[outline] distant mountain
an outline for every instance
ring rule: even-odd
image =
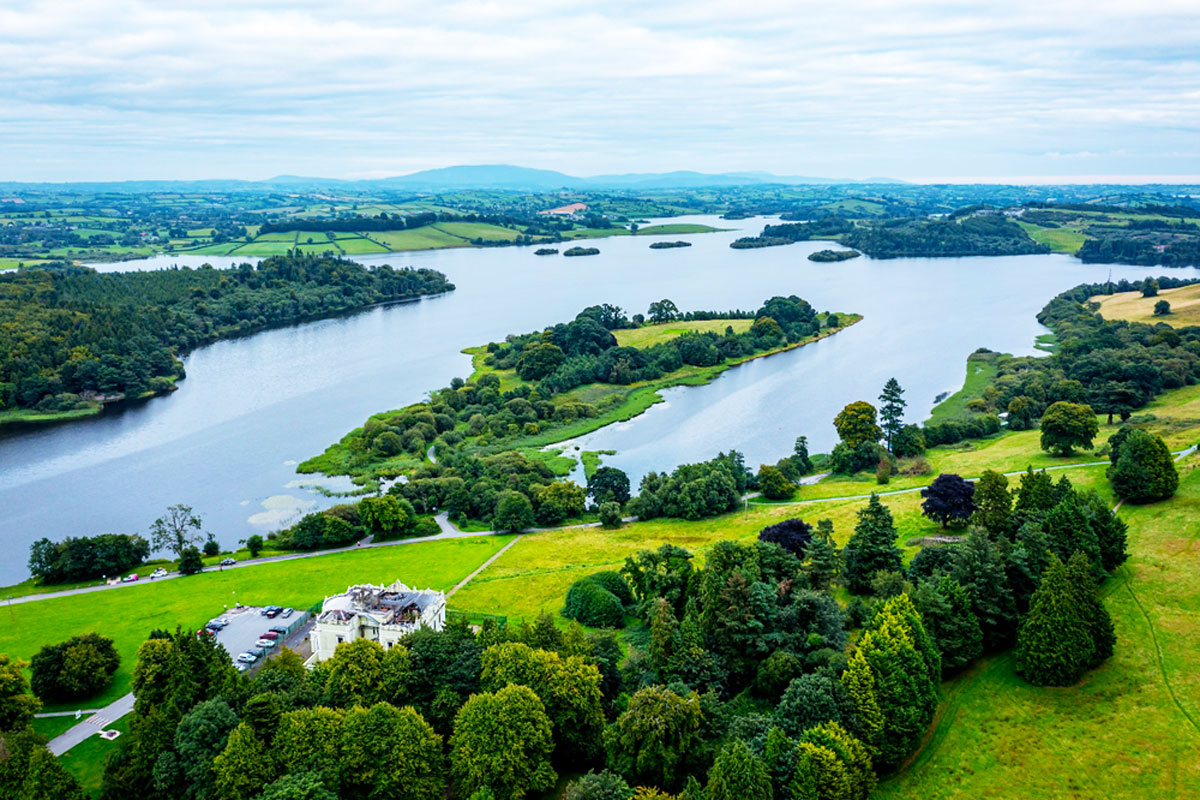
[[[694,171],[676,171],[664,173],[634,173],[578,177],[556,171],[500,164],[496,165],[464,165],[425,170],[405,175],[376,179],[349,180],[291,175],[281,175],[262,181],[219,179],[192,181],[152,180],[48,184],[44,183],[0,183],[0,191],[30,187],[119,192],[174,191],[226,192],[271,190],[287,192],[337,190],[399,189],[428,192],[457,191],[475,189],[543,192],[567,189],[625,189],[629,190],[680,189],[758,185],[813,185],[903,183],[892,179],[880,178],[853,180],[800,176],[781,176],[759,171],[710,174]]]

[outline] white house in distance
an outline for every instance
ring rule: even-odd
[[[365,584],[350,586],[346,592],[325,598],[310,637],[314,661],[322,661],[332,657],[337,646],[343,642],[364,638],[378,642],[388,650],[404,635],[420,627],[441,631],[444,627],[446,614],[446,598],[444,592],[429,589],[415,590],[398,581],[388,586]]]

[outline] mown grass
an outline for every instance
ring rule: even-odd
[[[1039,243],[1048,245],[1052,252],[1074,254],[1080,249],[1087,238],[1081,231],[1065,227],[1047,228],[1025,222],[1017,223],[1026,231],[1033,240]]]
[[[877,798],[1069,797],[1074,798],[1186,798],[1200,795],[1200,671],[1195,667],[1200,654],[1200,474],[1195,456],[1181,468],[1187,472],[1174,499],[1149,506],[1123,507],[1120,513],[1129,525],[1129,560],[1102,588],[1118,639],[1115,656],[1070,688],[1037,688],[1016,676],[1010,655],[986,660],[964,675],[943,683],[938,720],[911,764],[878,788]]]
[[[490,536],[346,551],[313,558],[271,563],[156,582],[144,582],[81,595],[5,605],[0,610],[0,651],[27,660],[43,646],[92,631],[113,639],[123,661],[110,686],[98,696],[86,701],[86,705],[100,707],[128,692],[137,649],[154,628],[197,627],[238,602],[248,605],[276,604],[304,609],[353,583],[404,581],[410,585],[448,590],[509,541],[507,536]]]
[[[687,332],[695,332],[702,333],[711,332],[723,334],[727,327],[732,327],[735,333],[743,333],[749,330],[754,320],[749,319],[726,319],[670,322],[614,331],[619,346],[627,347],[646,348],[673,339]]]
[[[1200,324],[1200,284],[1196,284],[1177,288],[1161,290],[1156,297],[1142,297],[1141,292],[1126,292],[1105,296],[1097,296],[1090,299],[1100,303],[1100,314],[1107,319],[1124,320],[1154,324],[1161,323],[1181,327]],[[1156,316],[1153,312],[1155,304],[1161,300],[1169,301],[1171,308],[1171,314]]]
[[[463,238],[449,233],[433,226],[424,226],[418,228],[401,231],[371,232],[366,237],[394,251],[410,251],[469,246],[469,242]]]

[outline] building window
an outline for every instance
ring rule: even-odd
[[[342,636],[337,636],[336,639],[337,639],[337,643],[340,644],[344,641]]]

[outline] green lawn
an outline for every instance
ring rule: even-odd
[[[486,241],[502,241],[511,242],[521,235],[521,231],[501,226],[484,223],[458,222],[439,222],[434,227],[454,236],[466,239],[481,238]]]
[[[348,551],[315,558],[266,564],[156,582],[147,582],[83,595],[7,605],[0,610],[0,651],[27,659],[45,645],[93,631],[113,639],[123,662],[108,690],[86,704],[100,707],[128,692],[136,650],[154,628],[197,627],[239,601],[247,605],[275,604],[305,609],[353,583],[389,583],[398,579],[415,586],[448,589],[471,572],[507,542],[509,537],[495,536]]]
[[[92,797],[98,796],[101,785],[105,763],[110,754],[118,749],[121,742],[120,738],[110,742],[94,734],[60,757],[61,762],[79,781],[84,790]],[[106,730],[118,730],[125,734],[131,717],[127,716],[106,727]]]
[[[1036,242],[1048,245],[1052,252],[1074,254],[1080,249],[1087,238],[1083,233],[1075,229],[1062,227],[1056,228],[1047,228],[1025,222],[1018,223]]]
[[[743,333],[749,330],[754,320],[749,319],[686,321],[646,325],[638,328],[618,330],[614,332],[619,345],[625,347],[634,347],[644,349],[677,337],[687,332],[710,332],[723,333],[727,327],[732,327],[735,333]]]
[[[337,240],[337,245],[341,248],[343,252],[349,255],[358,254],[363,254],[382,253],[389,252],[387,248],[375,242],[360,236],[356,236],[344,237],[340,234]]]

